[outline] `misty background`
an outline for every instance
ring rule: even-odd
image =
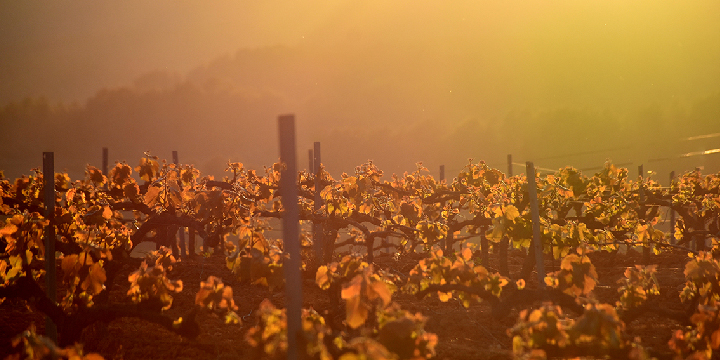
[[[720,119],[720,2],[712,0],[686,1],[451,1],[233,1],[78,1],[0,0],[0,168],[11,179],[42,165],[42,151],[55,151],[56,170],[67,170],[73,178],[82,177],[86,163],[100,167],[102,147],[109,147],[110,158],[136,166],[144,151],[170,160],[173,149],[179,152],[180,163],[192,163],[204,173],[220,176],[228,161],[239,161],[258,170],[278,160],[277,115],[296,114],[299,169],[307,168],[307,151],[316,140],[322,143],[322,161],[334,176],[372,159],[385,173],[411,172],[420,161],[436,176],[444,164],[448,178],[456,175],[471,157],[507,172],[507,153],[519,164],[529,160],[545,170],[571,165],[591,174],[608,159],[629,169],[634,177],[640,164],[665,184],[669,173],[704,167],[704,173],[720,171]]]

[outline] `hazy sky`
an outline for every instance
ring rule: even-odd
[[[148,71],[166,70],[182,74],[223,54],[234,54],[238,49],[280,45],[332,52],[349,46],[359,50],[356,61],[374,51],[387,53],[387,63],[377,65],[395,70],[418,71],[414,76],[444,79],[448,94],[455,88],[454,103],[464,105],[481,96],[492,97],[495,104],[522,103],[534,105],[552,102],[569,103],[610,102],[617,106],[634,100],[615,98],[614,93],[629,87],[641,98],[665,99],[674,96],[693,96],[717,85],[720,67],[720,1],[531,1],[248,1],[226,0],[207,1],[133,0],[116,1],[0,0],[0,103],[42,94],[52,100],[77,100],[81,102],[100,88],[130,84],[134,78]],[[353,66],[339,62],[335,67]],[[424,67],[413,66],[416,60]]]
[[[181,1],[159,0],[98,1],[90,0],[68,1],[28,1],[0,0],[0,66],[1,100],[16,99],[26,96],[44,95],[51,99],[83,101],[102,87],[128,84],[142,73],[155,70],[167,70],[183,73],[220,55],[234,52],[241,48],[281,44],[294,45],[312,28],[316,18],[332,8],[329,4],[308,5],[301,9],[295,9],[294,1]]]
[[[294,112],[306,123],[298,128],[304,146],[317,138],[360,131],[386,133],[410,123],[413,127],[401,134],[424,132],[426,138],[404,139],[406,152],[398,152],[410,163],[433,157],[415,150],[435,146],[428,134],[453,134],[473,139],[464,129],[490,132],[503,122],[516,121],[520,130],[532,128],[532,120],[559,113],[598,113],[621,129],[624,122],[649,114],[684,114],[693,104],[720,93],[720,1],[530,0],[419,1],[415,0],[207,1],[133,0],[111,1],[85,0],[0,0],[0,105],[30,96],[44,96],[52,102],[78,102],[81,106],[100,89],[131,86],[140,75],[158,70],[192,81],[197,74],[205,82],[211,74],[237,88],[277,100],[282,105],[267,112]],[[556,156],[550,147],[538,150],[496,139],[504,147],[501,153],[526,149],[524,156]],[[356,147],[353,152],[375,158],[372,147]],[[593,136],[580,132],[565,130],[570,137]],[[582,124],[582,114],[568,124]],[[478,154],[458,154],[460,160]]]

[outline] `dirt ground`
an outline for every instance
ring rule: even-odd
[[[105,325],[95,325],[84,332],[82,340],[86,351],[96,352],[108,359],[229,359],[252,358],[257,354],[244,340],[245,333],[256,321],[254,312],[263,299],[268,298],[278,306],[283,306],[284,295],[281,290],[271,291],[259,285],[240,284],[226,267],[222,256],[180,261],[168,277],[183,280],[184,290],[179,294],[174,294],[173,308],[166,313],[174,317],[181,316],[194,306],[194,298],[201,281],[212,275],[218,276],[234,290],[234,298],[244,322],[242,325],[226,325],[221,317],[202,312],[196,317],[201,327],[201,335],[193,340],[184,339],[157,326],[137,319],[120,319]],[[409,295],[397,294],[392,299],[406,309],[429,316],[425,330],[438,334],[437,359],[512,359],[512,340],[506,332],[517,321],[517,310],[500,321],[492,317],[490,306],[484,303],[474,304],[466,309],[456,301],[442,303],[434,295],[421,300]],[[590,255],[600,277],[595,292],[596,297],[603,302],[614,303],[618,298],[616,282],[628,267],[641,262],[641,256],[633,252],[623,255],[597,252]],[[680,251],[651,257],[650,263],[658,265],[658,280],[661,287],[661,306],[681,309],[678,293],[684,282],[683,269],[688,256]],[[32,312],[20,302],[8,299],[0,307],[0,358],[5,358],[9,349],[10,339],[34,322],[41,333],[44,327],[44,318]],[[644,345],[665,352],[669,351],[667,345],[672,331],[681,327],[675,322],[652,315],[644,315],[626,326],[630,336],[641,338]],[[330,305],[327,296],[315,285],[313,279],[305,279],[304,284],[304,307],[313,307],[320,313]],[[396,261],[389,257],[379,257],[377,264],[407,274],[414,264],[410,259]],[[117,281],[117,285],[111,290],[111,298],[123,301],[129,284],[125,281]],[[512,276],[520,271],[523,253],[513,252],[510,258],[510,269]],[[547,261],[546,269],[551,272],[560,262]],[[119,277],[123,280],[133,269],[127,268]],[[493,257],[489,267],[497,269],[497,260]]]

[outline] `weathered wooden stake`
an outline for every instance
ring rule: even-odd
[[[45,207],[44,218],[48,220],[48,224],[45,228],[45,248],[46,272],[45,276],[46,280],[46,290],[48,298],[54,303],[57,301],[55,244],[55,227],[54,220],[55,200],[54,177],[54,152],[43,152],[43,159],[44,203]],[[57,327],[50,317],[46,317],[46,336],[57,343]]]
[[[196,234],[195,229],[189,227],[188,232],[188,256],[191,260],[192,259],[196,257]]]
[[[489,265],[489,243],[487,238],[485,234],[487,227],[485,226],[481,226],[479,230],[480,230],[481,249],[482,253],[482,265],[486,267],[486,269]]]
[[[323,187],[320,174],[321,164],[321,142],[314,142],[314,147],[312,151],[313,155],[312,160],[312,171],[314,174],[314,185],[315,189],[313,211],[315,215],[318,215],[323,204],[321,193]],[[325,242],[323,224],[313,222],[313,236],[314,248],[319,265],[328,261],[331,254],[325,254]]]
[[[526,162],[526,166],[528,186],[532,216],[533,242],[535,253],[539,287],[544,290],[545,286],[544,278],[545,278],[543,244],[541,243],[540,232],[540,224],[539,207],[537,195],[536,174],[534,164],[531,162]]]
[[[300,358],[298,345],[300,345],[302,290],[299,232],[299,216],[296,159],[295,126],[294,115],[283,115],[278,118],[280,153],[280,160],[286,166],[281,170],[280,187],[281,200],[284,211],[283,216],[283,238],[284,250],[290,255],[283,265],[285,276],[286,287],[288,342],[288,350],[287,354],[289,360],[296,360]]]
[[[513,175],[513,167],[512,160],[513,162],[512,155],[513,154],[508,154],[507,157],[508,175],[508,177],[512,177]]]
[[[646,213],[645,197],[644,186],[644,168],[642,164],[638,166],[639,179],[640,183],[639,190],[640,215],[644,221]],[[649,246],[643,246],[643,253],[642,258],[643,264],[648,265],[650,260],[650,250]]]
[[[441,248],[447,253],[449,254],[450,252],[450,248],[453,234],[449,231],[448,231],[445,237],[441,239],[440,244]],[[442,182],[445,178],[445,167],[444,165],[440,165],[439,172],[439,181]],[[446,202],[442,202],[440,207],[444,207],[445,203]]]
[[[179,241],[180,255],[183,259],[187,256],[186,247],[185,235],[185,231],[183,227],[179,227],[178,230]],[[178,178],[180,177],[179,160],[178,155],[178,151],[172,151],[173,162],[175,165],[178,172]]]
[[[314,171],[314,160],[313,149],[309,149],[308,152],[308,161],[309,159],[308,168],[308,172],[313,173]]]
[[[676,244],[676,240],[674,235],[675,229],[675,211],[671,208],[669,209],[670,217],[670,242],[673,246],[674,245]],[[671,170],[670,175],[670,182],[669,186],[671,187],[673,182],[675,178],[675,172]]]
[[[695,236],[694,234],[693,245],[693,250],[695,250],[699,252],[704,251],[706,251],[706,238],[704,234],[696,234]],[[699,173],[703,170],[704,166],[702,167],[696,167],[695,170]],[[701,225],[704,227],[696,230],[701,230],[699,231],[705,230],[704,225]]]
[[[499,243],[494,246],[499,248],[499,269],[501,274],[505,276],[510,276],[508,262],[508,254],[509,240],[507,236],[503,236]],[[507,157],[508,177],[513,177],[513,172],[512,155],[508,153]]]
[[[102,150],[102,171],[103,175],[108,176],[109,176],[109,151],[107,147],[103,147]]]

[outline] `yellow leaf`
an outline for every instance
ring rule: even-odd
[[[717,350],[719,346],[720,348],[720,330],[717,330],[713,332],[711,336],[711,348]]]
[[[509,205],[504,208],[505,214],[505,218],[511,221],[514,221],[514,219],[520,216],[518,209],[514,206],[513,205]]]
[[[372,207],[370,203],[364,202],[359,206],[358,211],[361,213],[368,214],[372,211]]]
[[[486,268],[485,267],[481,265],[478,265],[474,267],[473,270],[475,273],[477,278],[481,280],[486,278],[488,276],[488,272]]]
[[[233,311],[229,311],[225,316],[225,323],[228,324],[242,324],[242,322],[241,318],[238,314]]]
[[[104,219],[108,220],[112,217],[113,213],[109,206],[104,206],[102,216]]]
[[[238,236],[242,239],[244,238],[248,238],[252,236],[252,230],[248,227],[244,226],[240,228],[238,232]]]
[[[467,261],[468,261],[472,258],[472,254],[473,254],[471,249],[466,247],[462,252],[462,258]]]
[[[528,317],[528,322],[537,322],[542,318],[543,314],[541,310],[536,309],[532,311]]]
[[[106,280],[106,275],[105,271],[99,263],[94,263],[90,268],[87,276],[83,282],[81,286],[82,289],[94,295],[99,294],[104,288],[104,283]]]
[[[321,265],[318,269],[316,273],[316,283],[321,289],[326,290],[330,285],[330,279],[328,275],[328,267],[325,265]]]
[[[383,307],[389,305],[391,298],[391,293],[387,286],[388,285],[381,281],[375,281],[367,288],[374,293],[372,296],[367,296],[372,300],[379,297],[383,303]]]
[[[92,166],[88,166],[86,171],[90,176],[90,180],[101,185],[106,181],[105,177],[102,173],[98,168]]]
[[[74,189],[69,189],[66,193],[66,199],[68,203],[72,203],[75,195],[76,190]]]
[[[351,328],[355,329],[364,324],[367,318],[368,314],[368,309],[364,305],[361,300],[359,296],[355,296],[346,300],[346,322]]]
[[[62,260],[61,264],[61,268],[65,274],[67,274],[72,272],[74,277],[74,271],[76,271],[76,264],[78,264],[78,255],[76,254],[73,254],[69,255],[65,255]],[[79,269],[79,265],[77,268]]]
[[[341,294],[342,299],[348,299],[360,296],[361,289],[363,280],[361,275],[356,275],[353,279],[347,286],[342,289]]]
[[[487,231],[486,234],[486,238],[491,241],[497,243],[501,241],[503,237],[504,233],[504,227],[500,221],[499,222],[497,218],[493,220],[493,226],[492,230]]]
[[[0,236],[4,236],[13,234],[14,233],[18,230],[18,227],[15,225],[11,223],[9,223],[2,228],[0,228]]]
[[[579,258],[576,254],[570,254],[563,258],[561,262],[561,269],[564,270],[571,271],[572,273],[573,267],[573,263],[578,262]]]
[[[144,197],[144,201],[147,206],[152,208],[156,204],[158,203],[159,199],[159,195],[161,191],[161,188],[153,186],[152,186],[148,188],[147,192]]]

